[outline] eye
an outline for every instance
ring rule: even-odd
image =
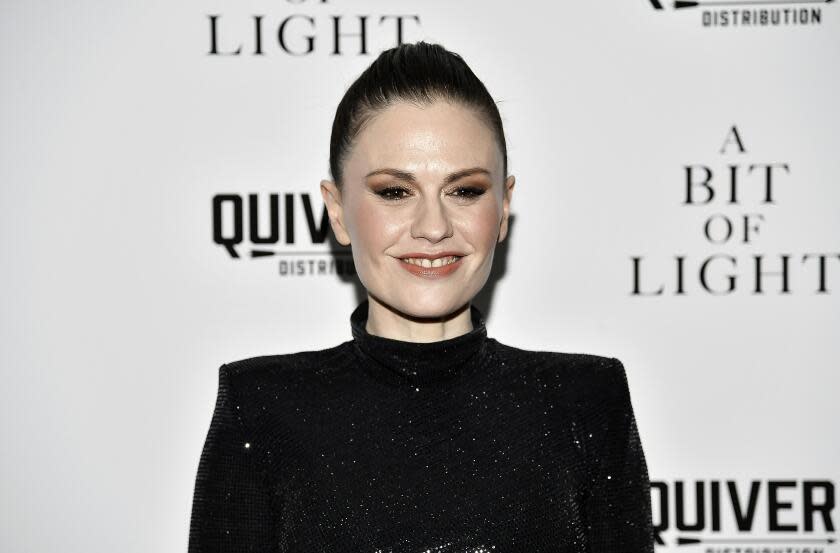
[[[482,195],[486,191],[483,188],[466,186],[467,187],[460,187],[455,190],[456,196],[466,198],[474,198]]]
[[[397,186],[390,186],[376,191],[377,195],[387,200],[399,200],[404,198],[403,193],[407,193],[409,192],[406,188]]]

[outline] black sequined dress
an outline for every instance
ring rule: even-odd
[[[617,359],[587,354],[532,351],[507,346],[488,336],[481,311],[471,305],[473,330],[457,337],[430,343],[413,343],[371,335],[365,329],[368,303],[365,299],[350,316],[353,339],[324,350],[249,358],[220,366],[217,401],[196,474],[188,553],[281,552],[334,553],[458,553],[555,552],[632,553],[653,551],[649,481],[623,366]]]

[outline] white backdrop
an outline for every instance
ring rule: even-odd
[[[485,1],[248,1],[110,2],[3,1],[0,34],[2,69],[0,142],[2,278],[2,509],[1,550],[12,552],[172,552],[185,551],[195,472],[214,402],[219,364],[245,357],[328,347],[350,338],[349,313],[361,298],[351,276],[308,270],[332,259],[330,243],[312,243],[303,206],[307,194],[321,222],[320,179],[327,177],[329,132],[335,108],[345,89],[381,50],[395,45],[401,15],[404,41],[437,41],[464,57],[497,99],[506,126],[511,172],[517,176],[510,241],[497,252],[496,273],[477,303],[487,314],[489,335],[516,347],[609,354],[624,361],[651,477],[661,551],[735,551],[726,547],[789,547],[791,551],[838,551],[835,485],[840,477],[838,433],[840,294],[840,75],[840,6],[830,2],[675,8],[652,0],[548,3]],[[268,233],[266,201],[272,193],[294,206],[294,240],[289,244],[281,208],[281,242],[254,246],[277,254],[253,258],[247,232],[235,258],[213,239],[215,195],[258,196],[261,234]],[[360,54],[360,36],[343,36],[334,55],[333,15],[345,33],[356,33],[365,15],[367,54]],[[756,294],[756,255],[763,271],[779,271],[788,255],[788,292],[782,294],[780,275],[764,274]],[[737,524],[731,489],[745,512],[751,488],[756,495],[754,517]],[[731,18],[736,9],[739,25],[704,25],[704,20]],[[280,274],[281,262],[298,260],[298,274]],[[769,163],[773,203],[764,203]],[[212,22],[216,22],[216,54],[210,54]],[[234,231],[223,209],[222,235]],[[685,205],[689,171],[694,205]],[[633,294],[635,257],[641,293]],[[263,54],[254,55],[258,22]],[[738,203],[728,202],[734,174]],[[696,483],[704,492],[698,520]],[[276,36],[283,25],[284,52]]]

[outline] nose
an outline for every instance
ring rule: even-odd
[[[437,242],[452,235],[452,228],[450,219],[442,200],[438,197],[433,196],[419,203],[414,215],[411,227],[411,236],[414,238],[425,238],[431,242]]]

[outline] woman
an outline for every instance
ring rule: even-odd
[[[506,238],[514,177],[508,175],[502,119],[488,91],[459,56],[439,46],[419,42],[384,51],[348,90],[338,107],[332,131],[330,158],[331,181],[322,181],[321,190],[337,241],[351,246],[356,270],[369,296],[349,316],[353,339],[324,350],[243,359],[220,367],[218,397],[196,478],[189,546],[189,552],[355,552],[373,553],[560,552],[653,552],[648,475],[621,362],[596,355],[521,350],[488,338],[483,314],[470,302],[488,280],[496,244]]]

